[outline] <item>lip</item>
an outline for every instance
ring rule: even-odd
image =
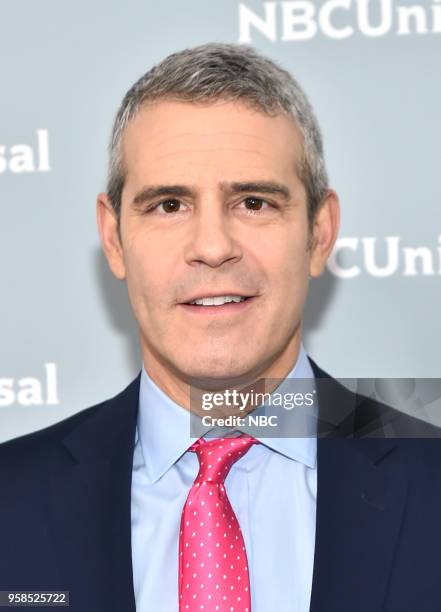
[[[257,296],[251,296],[241,302],[231,302],[217,306],[207,306],[193,305],[184,303],[179,305],[185,312],[198,317],[215,317],[230,316],[242,313],[252,306],[257,298]],[[233,294],[220,294],[223,295],[235,295]]]

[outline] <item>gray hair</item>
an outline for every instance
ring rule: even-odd
[[[125,178],[124,161],[122,157],[122,136],[128,124],[146,103],[164,99],[200,103],[220,100],[231,101],[239,100],[252,108],[270,116],[285,114],[294,120],[303,138],[303,147],[298,173],[306,190],[309,227],[312,228],[313,221],[328,188],[328,179],[325,166],[321,133],[318,123],[307,97],[295,79],[286,71],[251,47],[238,44],[210,43],[171,54],[141,77],[129,90],[122,101],[114,122],[109,149],[109,165],[107,191],[118,221],[118,231],[120,227],[121,199]]]

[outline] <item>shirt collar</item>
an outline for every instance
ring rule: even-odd
[[[175,402],[155,384],[148,374],[143,363],[141,375],[139,398],[139,410],[137,423],[136,442],[140,442],[148,479],[152,483],[156,482],[188,449],[191,444],[198,439],[190,437],[190,413],[184,408]],[[304,464],[311,468],[316,468],[317,441],[315,435],[307,437],[296,437],[262,438],[256,437],[263,444],[275,451]],[[294,366],[285,379],[294,378],[315,378],[312,369],[303,346],[301,345],[298,358]],[[283,386],[283,382],[277,389],[278,391]]]

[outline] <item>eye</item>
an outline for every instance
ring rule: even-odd
[[[272,206],[264,199],[252,196],[253,197],[248,197],[243,201],[247,207],[247,212],[253,214],[258,214],[262,212],[263,205],[266,204],[268,208]],[[252,208],[248,208],[249,205]]]
[[[174,198],[170,198],[172,199],[163,200],[152,206],[146,210],[146,213],[150,213],[162,206],[165,213],[168,214],[179,212],[179,209],[181,205],[180,201]]]

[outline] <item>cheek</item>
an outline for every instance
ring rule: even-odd
[[[297,288],[305,283],[309,272],[309,257],[306,248],[306,243],[302,240],[292,237],[290,241],[286,241],[277,248],[271,251],[266,262],[267,269],[269,270],[270,277],[274,279],[275,288],[279,287],[283,293],[290,293]]]
[[[164,244],[160,247],[151,240],[146,239],[143,235],[143,240],[132,240],[129,247],[125,249],[125,260],[127,276],[127,284],[130,300],[135,311],[143,318],[154,313],[158,316],[165,317],[170,311],[170,306],[175,303],[176,284],[173,279],[173,272],[177,269],[176,260],[171,249],[165,249]]]
[[[148,252],[140,245],[132,244],[125,252],[125,260],[127,275],[127,285],[129,294],[132,300],[141,300],[149,302],[153,297],[158,295],[158,284],[162,276],[159,267],[155,263],[156,259],[152,258]]]

